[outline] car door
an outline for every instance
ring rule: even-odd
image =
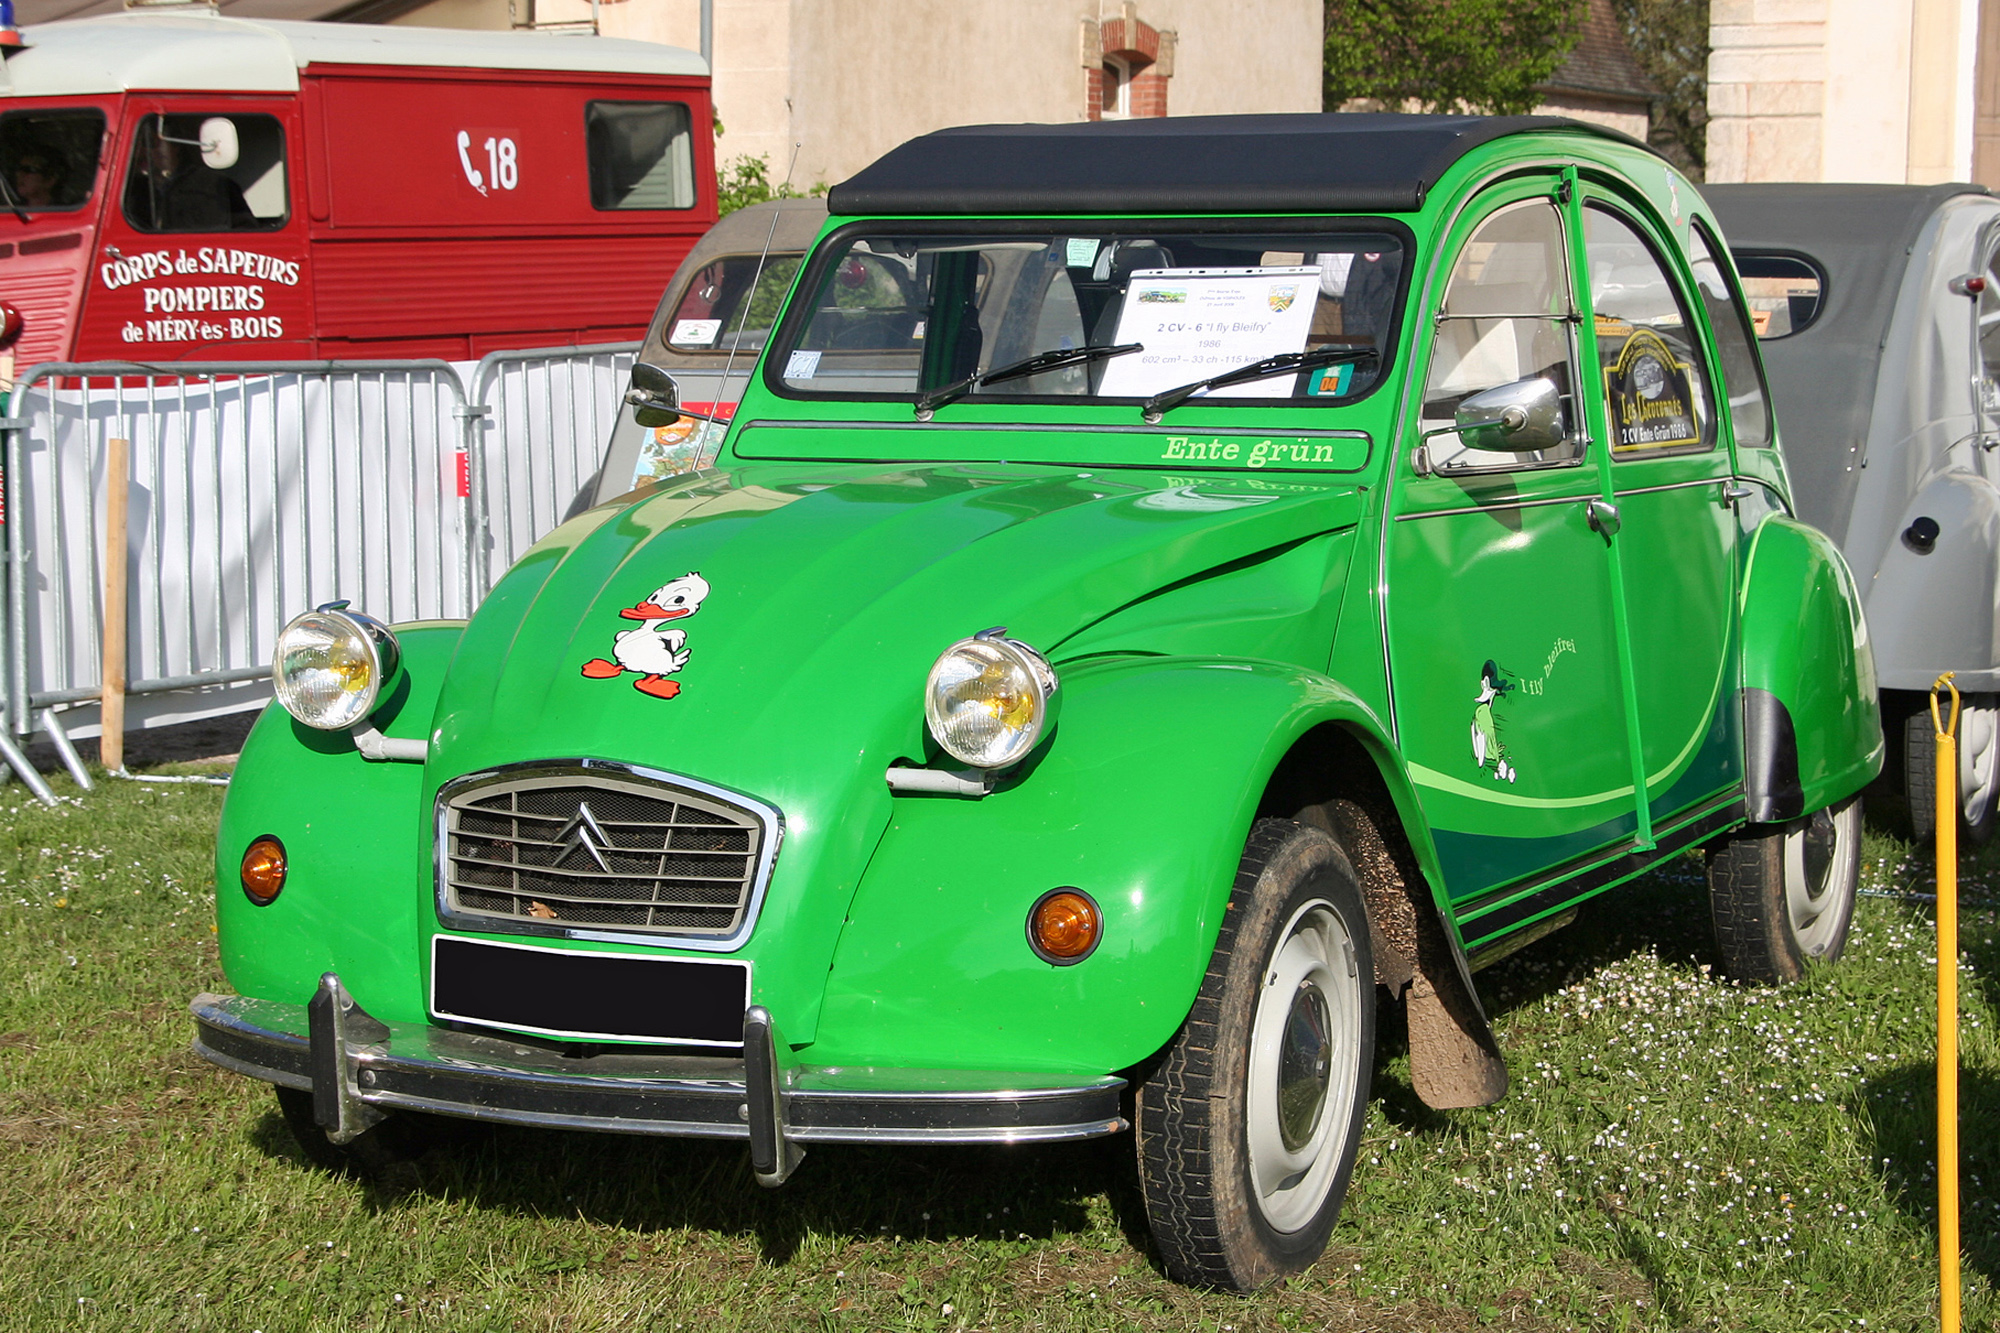
[[[298,197],[296,112],[289,97],[134,97],[128,107],[127,128],[109,179],[116,196],[108,200],[84,307],[80,351],[89,358],[121,357],[144,361],[239,358],[284,359],[312,355],[311,298],[302,201]]]
[[[1624,581],[1633,693],[1646,777],[1646,819],[1657,836],[1686,814],[1733,801],[1741,781],[1740,711],[1737,700],[1736,521],[1732,470],[1699,314],[1669,241],[1633,206],[1594,190],[1584,195],[1579,212],[1587,277],[1588,315],[1597,349],[1598,372],[1592,389],[1604,414],[1611,474],[1618,573]]]
[[[1412,372],[1424,387],[1419,415],[1427,443],[1397,459],[1384,542],[1385,611],[1395,727],[1437,848],[1449,897],[1477,915],[1496,911],[1569,867],[1630,838],[1636,826],[1632,756],[1608,547],[1591,514],[1604,501],[1579,396],[1582,369],[1576,330],[1581,314],[1570,277],[1570,227],[1557,200],[1561,182],[1552,175],[1489,190],[1453,226],[1431,290],[1443,289],[1423,325],[1430,338]],[[1477,392],[1534,376],[1554,380],[1563,400],[1567,440],[1562,447],[1526,456],[1471,449],[1450,429],[1459,402]],[[1493,932],[1469,925],[1468,943]]]

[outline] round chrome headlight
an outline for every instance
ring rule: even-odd
[[[273,670],[276,698],[289,714],[305,725],[322,730],[345,730],[365,720],[375,707],[383,685],[396,669],[398,652],[394,636],[379,622],[345,609],[346,603],[331,603],[293,618],[278,635]]]
[[[1034,748],[1045,730],[1059,682],[1044,656],[1029,646],[1004,637],[1004,630],[992,630],[950,645],[930,670],[925,693],[926,720],[931,735],[948,754],[971,767],[1003,768],[1020,760]]]

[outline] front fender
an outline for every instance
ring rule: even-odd
[[[1858,791],[1879,772],[1884,752],[1874,662],[1867,625],[1852,577],[1832,540],[1816,529],[1786,517],[1771,514],[1756,529],[1747,561],[1741,614],[1744,631],[1743,703],[1748,813],[1755,822],[1778,822],[1823,808]]]
[[[1898,520],[1898,535],[1920,518],[1930,518],[1939,526],[1935,542],[1927,552],[1898,538],[1889,543],[1866,595],[1867,615],[1876,645],[1881,684],[1890,689],[1927,691],[1939,673],[1952,669],[1961,689],[1986,690],[2000,689],[2000,621],[1996,621],[1996,572],[2000,570],[2000,492],[1984,476],[1956,470],[1933,479],[1916,496]]]
[[[1185,1018],[1207,965],[1258,802],[1280,759],[1310,729],[1330,722],[1356,731],[1407,801],[1407,783],[1372,711],[1344,687],[1309,670],[1267,661],[1128,656],[1066,669],[1062,721],[1030,773],[982,799],[921,795],[898,796],[889,827],[860,884],[833,961],[812,1059],[819,1064],[997,1068],[1097,1073],[1129,1067],[1163,1047]],[[1027,946],[1026,917],[1038,897],[1056,887],[1081,887],[1100,904],[1105,930],[1097,951],[1070,967],[1045,963]]]
[[[221,816],[216,853],[217,925],[221,962],[232,986],[244,996],[302,1005],[310,999],[322,973],[334,970],[364,1009],[385,1021],[423,1021],[427,1014],[418,968],[420,924],[431,916],[431,871],[425,860],[429,813],[422,800],[424,764],[364,761],[346,732],[314,732],[273,703],[259,717],[244,745]],[[438,692],[464,625],[460,621],[396,627],[403,667],[397,686],[371,719],[388,737],[417,739],[429,736]],[[267,907],[255,906],[240,889],[239,862],[249,843],[262,834],[275,834],[286,848],[287,872],[283,893]]]

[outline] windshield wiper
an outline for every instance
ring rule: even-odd
[[[915,408],[919,420],[928,420],[936,409],[962,397],[976,388],[1077,365],[1085,364],[1143,350],[1140,342],[1116,345],[1083,346],[1049,350],[1011,364],[968,377],[927,392],[917,398]]]
[[[1307,369],[1379,359],[1381,353],[1374,348],[1328,347],[1298,352],[1278,354],[1207,379],[1180,386],[1152,396],[1142,403],[1142,415],[1149,424],[1157,423],[1163,413],[1203,391]]]

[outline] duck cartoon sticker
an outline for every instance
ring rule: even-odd
[[[655,590],[636,605],[619,610],[620,617],[644,623],[614,634],[613,659],[593,658],[581,667],[586,678],[610,679],[629,671],[639,675],[633,686],[641,692],[662,699],[674,698],[682,689],[679,682],[669,678],[685,667],[689,659],[686,632],[668,623],[695,614],[711,587],[698,573],[691,571]]]
[[[1495,780],[1514,783],[1519,773],[1511,763],[1501,737],[1493,705],[1515,688],[1515,682],[1490,659],[1484,663],[1471,726],[1471,741],[1474,759],[1479,768],[1492,770]]]

